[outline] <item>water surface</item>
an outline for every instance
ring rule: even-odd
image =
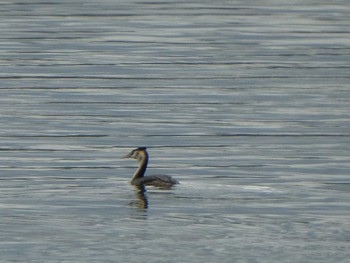
[[[184,1],[86,1],[58,1],[4,2],[0,4],[1,27],[0,48],[0,231],[0,253],[2,262],[218,262],[347,262],[349,257],[350,143],[350,101],[349,70],[350,66],[349,7],[347,1],[292,1]],[[182,183],[171,191],[148,188],[145,194],[138,193],[128,182],[137,164],[132,161],[118,159],[137,146],[148,146],[151,157],[149,173],[171,174]]]

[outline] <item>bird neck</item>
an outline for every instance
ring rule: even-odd
[[[134,175],[132,179],[140,178],[143,177],[146,171],[148,163],[148,158],[149,160],[148,154],[145,152],[144,152],[139,159],[140,164]]]

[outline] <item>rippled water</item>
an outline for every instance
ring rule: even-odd
[[[350,241],[350,154],[350,39],[349,35],[350,7],[347,1],[183,1],[36,1],[5,1],[0,4],[0,121],[0,248],[1,262],[333,262],[348,262]],[[148,188],[145,194],[140,193],[128,183],[138,163],[119,158],[137,146],[148,146],[151,157],[149,173],[168,173],[182,182],[171,191]]]

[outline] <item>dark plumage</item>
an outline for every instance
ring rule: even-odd
[[[136,149],[135,149],[125,156],[122,158],[131,158],[135,159],[139,161],[139,166],[134,175],[130,183],[133,185],[140,186],[150,185],[163,188],[169,188],[176,184],[180,183],[169,175],[156,175],[144,176],[145,173],[147,168],[149,157],[146,147],[140,147]]]

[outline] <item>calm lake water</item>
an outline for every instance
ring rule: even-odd
[[[349,1],[253,1],[156,1],[112,0],[34,1],[1,1],[0,6],[1,30],[0,45],[0,262],[288,262],[349,262],[350,252],[350,7]],[[137,146],[147,146],[151,156],[149,174],[169,174],[182,182],[172,190],[148,188],[145,194],[139,193],[128,182],[137,166],[136,162],[119,158]]]

